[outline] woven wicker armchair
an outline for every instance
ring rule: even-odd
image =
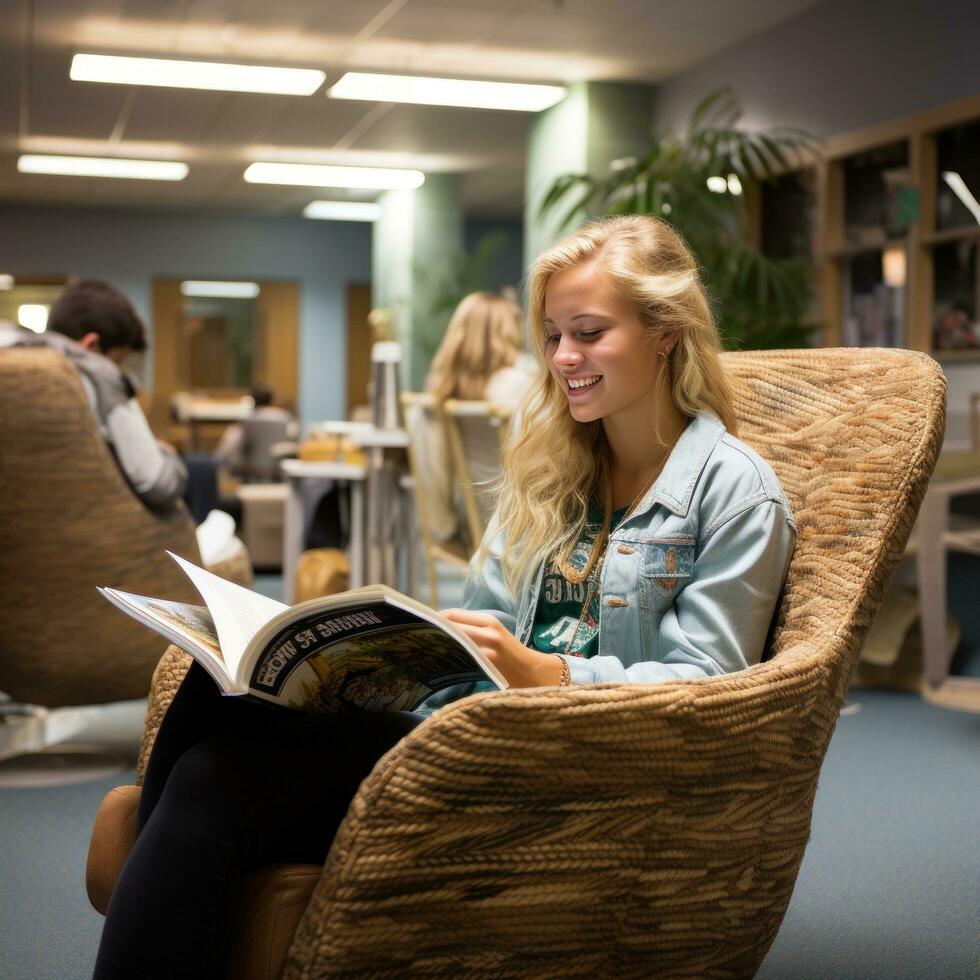
[[[256,887],[271,888],[275,874],[293,874],[293,920],[302,914],[281,973],[288,978],[391,977],[752,976],[770,948],[790,899],[809,832],[818,773],[867,629],[904,547],[939,450],[944,426],[945,382],[935,361],[916,353],[878,349],[728,354],[724,359],[735,380],[740,435],[773,464],[795,512],[800,534],[765,662],[737,674],[690,682],[482,694],[444,708],[398,744],[363,782],[322,869],[297,866],[266,874]],[[173,649],[162,664],[157,700],[167,702],[187,665]],[[260,964],[239,950],[235,976],[279,976],[284,950]],[[242,935],[256,932],[252,892],[242,913]],[[295,884],[305,872],[309,901]],[[264,924],[281,938],[293,929]],[[150,718],[143,758],[155,732]]]
[[[193,525],[183,507],[163,516],[150,512],[129,489],[99,432],[77,372],[59,352],[46,349],[10,349],[0,352],[0,568],[3,586],[0,604],[0,689],[18,701],[50,707],[91,704],[145,696],[161,651],[160,639],[98,597],[95,586],[110,585],[129,591],[195,602],[195,591],[163,549],[199,559]]]

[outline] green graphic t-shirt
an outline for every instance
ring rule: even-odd
[[[552,556],[545,569],[534,619],[530,644],[533,649],[549,653],[564,653],[587,658],[596,654],[598,650],[600,599],[598,559],[586,580],[577,584],[571,582],[560,573],[556,561],[556,556]],[[593,499],[590,503],[585,527],[570,556],[569,565],[580,571],[586,567],[596,537],[602,532],[603,514],[601,506]],[[616,527],[626,514],[627,507],[614,512],[611,519],[611,527]],[[583,604],[591,593],[590,606],[583,617]]]

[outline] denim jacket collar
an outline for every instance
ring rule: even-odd
[[[690,506],[694,490],[710,455],[726,431],[724,424],[711,411],[701,410],[689,423],[673,449],[662,472],[635,510],[633,517],[646,513],[655,503],[661,504],[677,516],[686,516]]]

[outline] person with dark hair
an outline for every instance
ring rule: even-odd
[[[255,409],[267,408],[273,405],[274,399],[274,390],[269,386],[261,383],[254,386],[251,393]]]
[[[228,466],[235,475],[249,481],[275,479],[277,464],[270,454],[271,444],[291,439],[296,436],[296,420],[288,409],[274,405],[275,397],[274,389],[266,384],[256,382],[251,391],[253,410],[249,419],[242,423],[237,423],[227,426],[214,452],[215,459]]]
[[[43,346],[61,351],[77,369],[100,429],[129,485],[144,503],[155,509],[171,508],[183,494],[187,481],[186,467],[173,448],[155,438],[136,397],[136,386],[120,367],[130,353],[146,350],[145,326],[127,298],[108,283],[95,280],[81,280],[68,285],[57,297],[50,310],[46,330],[40,334],[11,327],[0,332],[0,348],[12,346]]]
[[[145,351],[147,347],[144,325],[128,299],[121,293],[106,282],[95,280],[82,280],[69,286],[58,295],[49,312],[47,329],[70,338],[86,348],[101,354],[120,365],[129,353]]]

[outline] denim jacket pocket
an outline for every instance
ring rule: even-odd
[[[654,594],[664,598],[672,597],[680,585],[693,574],[695,539],[692,535],[649,539],[638,542],[642,553],[641,576],[645,587],[652,584]]]

